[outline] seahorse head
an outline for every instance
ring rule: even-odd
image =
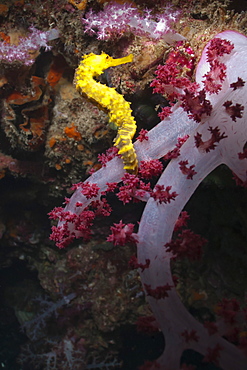
[[[133,55],[131,54],[125,57],[116,59],[113,58],[107,54],[103,52],[99,55],[92,53],[83,56],[83,60],[82,62],[84,66],[84,67],[88,67],[92,68],[94,72],[94,76],[99,75],[106,69],[110,67],[119,65],[130,62],[133,60]]]

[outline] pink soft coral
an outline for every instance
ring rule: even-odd
[[[243,370],[247,368],[247,358],[241,350],[222,337],[229,331],[229,326],[215,323],[213,332],[194,319],[182,304],[176,291],[170,269],[170,259],[174,257],[169,243],[177,220],[185,205],[203,179],[220,164],[224,163],[232,170],[242,183],[247,183],[247,159],[245,154],[245,146],[247,139],[247,112],[246,108],[247,84],[247,38],[234,31],[226,31],[217,35],[205,48],[196,69],[196,87],[189,84],[178,91],[179,101],[171,109],[172,113],[148,133],[148,140],[135,142],[135,147],[139,162],[159,159],[176,148],[176,153],[158,180],[154,191],[147,191],[140,197],[147,202],[141,219],[137,236],[138,240],[138,259],[137,264],[145,292],[156,319],[165,337],[165,351],[152,368],[159,364],[160,369],[179,370],[182,352],[189,348],[201,353],[206,361],[214,361],[225,370]],[[60,246],[67,245],[70,240],[84,236],[83,230],[79,227],[84,210],[92,201],[82,194],[83,187],[79,186],[64,209],[58,209],[57,215],[59,219],[58,226],[53,229],[52,239]],[[93,200],[100,199],[107,189],[109,183],[119,183],[124,175],[122,160],[116,156],[100,170],[87,179],[87,183],[96,184],[100,190]],[[161,195],[166,191],[169,201],[163,201],[154,195],[158,190]],[[178,149],[178,138],[187,138],[182,142]],[[211,80],[213,74],[217,87]],[[133,192],[132,197],[138,196]],[[209,81],[209,85],[204,82]]]
[[[165,5],[161,11],[154,17],[149,10],[145,10],[142,12],[132,3],[127,2],[122,4],[114,1],[106,5],[103,11],[96,13],[91,10],[82,18],[82,24],[83,22],[85,32],[91,35],[97,34],[98,39],[105,40],[123,36],[126,33],[131,32],[136,35],[144,35],[156,39],[163,38],[167,43],[185,39],[180,35],[175,33],[171,27],[178,18],[180,14],[170,6]]]

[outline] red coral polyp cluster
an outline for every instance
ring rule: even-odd
[[[192,49],[187,45],[179,42],[175,49],[169,55],[165,64],[166,65],[159,65],[155,71],[156,77],[150,85],[153,89],[153,93],[159,93],[166,96],[168,100],[172,103],[177,99],[181,98],[183,94],[182,91],[187,88],[190,91],[195,91],[198,85],[192,82],[192,76],[195,66],[195,62],[194,53]],[[167,116],[169,112],[169,107],[165,107],[162,112],[163,116]]]
[[[154,190],[151,195],[154,199],[155,200],[161,204],[161,203],[165,203],[165,204],[169,203],[177,197],[179,195],[175,192],[172,192],[170,191],[172,187],[171,186],[167,186],[166,188],[162,185],[156,184]]]
[[[217,59],[225,54],[230,54],[230,52],[234,49],[234,45],[228,40],[216,37],[210,41],[210,43],[207,49],[207,62],[209,62],[209,64],[214,63]]]
[[[203,247],[207,241],[199,235],[188,229],[184,229],[181,233],[179,233],[176,239],[171,241],[165,245],[165,246],[169,252],[172,252],[173,256],[173,258],[178,259],[188,258],[189,260],[193,261],[200,260],[202,256],[203,251]]]
[[[194,136],[195,140],[195,144],[198,149],[207,153],[211,150],[214,150],[216,146],[216,144],[220,142],[223,139],[227,137],[224,132],[221,134],[219,129],[217,126],[214,128],[209,126],[208,130],[211,134],[211,137],[207,140],[203,141],[202,138],[202,134],[198,133]]]
[[[111,242],[116,246],[117,245],[122,246],[127,244],[128,243],[136,244],[137,240],[137,239],[133,234],[134,224],[130,223],[126,224],[124,224],[121,219],[118,224],[116,223],[112,226],[111,227],[111,233],[108,237],[106,241]]]
[[[236,103],[237,104],[233,105],[232,101],[227,101],[222,105],[225,107],[227,114],[231,117],[234,122],[236,122],[236,118],[242,118],[242,113],[244,109],[244,106],[240,105],[242,104]]]

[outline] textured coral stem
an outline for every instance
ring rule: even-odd
[[[197,174],[193,177],[193,181],[188,180],[186,176],[182,175],[178,164],[179,158],[172,161],[160,178],[157,184],[166,186],[168,184],[179,194],[174,201],[169,204],[160,204],[152,198],[149,199],[142,216],[138,233],[139,242],[138,247],[138,263],[143,264],[148,258],[150,261],[149,267],[144,270],[139,270],[143,285],[148,284],[154,289],[158,286],[170,285],[174,286],[171,274],[170,263],[171,253],[167,251],[164,245],[170,241],[176,220],[177,220],[182,209],[204,177],[220,164],[221,160],[219,152],[213,151],[207,155],[207,160],[205,164],[205,156],[194,149],[192,137],[183,145],[181,154],[185,157],[193,158],[193,162],[198,170]],[[168,297],[157,300],[150,296],[147,297],[155,317],[165,337],[166,344],[164,354],[158,359],[162,369],[176,370],[180,368],[180,361],[183,351],[188,348],[193,349],[206,356],[207,348],[212,348],[219,344],[222,348],[219,362],[221,367],[225,370],[232,370],[236,368],[244,370],[247,360],[243,353],[234,346],[222,338],[218,335],[210,336],[205,328],[190,315],[181,302],[176,292],[175,286],[168,293]],[[188,344],[180,334],[185,329],[189,331],[192,329],[196,331],[199,341],[190,341]]]
[[[245,84],[241,84],[241,89],[232,90],[232,86],[239,78],[243,81],[247,81],[247,72],[245,67],[247,59],[247,37],[232,31],[227,31],[216,36],[234,42],[234,49],[230,56],[226,56],[224,60],[228,74],[219,93],[209,97],[213,107],[211,115],[206,122],[200,124],[193,135],[189,138],[181,148],[180,157],[172,160],[164,172],[157,184],[162,186],[171,186],[171,190],[178,194],[174,201],[168,204],[160,204],[151,197],[148,201],[141,219],[138,234],[139,239],[138,250],[138,264],[142,264],[148,259],[150,263],[148,268],[139,271],[144,288],[148,285],[153,290],[161,286],[169,286],[173,284],[170,267],[170,261],[171,255],[164,246],[171,239],[174,227],[180,213],[200,183],[214,168],[223,163],[233,170],[242,181],[246,181],[247,163],[239,160],[238,154],[245,144],[247,139],[246,123],[247,119],[247,112],[243,109],[243,115],[235,120],[225,111],[224,102],[229,99],[246,107],[246,95]],[[169,370],[177,370],[180,366],[180,359],[183,352],[187,347],[206,355],[208,349],[220,348],[218,362],[223,370],[233,370],[237,368],[243,370],[247,368],[247,359],[243,352],[217,334],[210,336],[203,326],[190,315],[183,306],[174,287],[168,294],[166,298],[157,299],[147,294],[150,305],[165,337],[165,351],[158,361],[162,368],[169,368]],[[214,129],[218,126],[221,134],[220,140],[216,141],[213,149],[208,152],[195,145],[194,137],[200,135],[201,139],[210,137],[209,130],[210,126]],[[193,165],[196,171],[192,179],[188,179],[180,170],[179,165],[180,159],[189,160],[189,165]],[[206,62],[207,52],[204,50],[196,75],[197,82],[202,84],[202,79],[209,66]],[[190,342],[189,346],[181,335],[184,330],[190,331],[192,328],[200,340]],[[235,68],[236,64],[242,68]]]

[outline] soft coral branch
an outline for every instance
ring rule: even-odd
[[[234,69],[234,65],[244,65],[243,59],[247,60],[247,38],[231,31],[227,31],[217,36],[229,40],[225,45],[234,44],[234,53],[225,61],[226,67],[232,72],[227,75],[228,81],[223,81],[224,85],[217,95],[205,95],[212,105],[208,118],[201,123],[196,130],[204,139],[209,135],[208,131],[216,136],[217,145],[209,151],[203,151],[195,145],[193,135],[188,139],[180,149],[180,156],[171,161],[157,183],[160,187],[170,185],[178,195],[172,203],[163,205],[155,202],[151,197],[148,201],[142,216],[138,233],[139,238],[138,251],[138,262],[143,263],[148,256],[150,260],[149,268],[140,272],[144,288],[149,285],[151,290],[158,287],[172,284],[172,279],[169,262],[172,255],[169,247],[174,227],[181,211],[204,177],[208,175],[215,168],[222,163],[226,163],[231,169],[238,171],[238,176],[245,181],[247,167],[246,162],[241,164],[238,155],[247,140],[246,121],[245,110],[235,125],[230,116],[225,113],[224,103],[233,90],[230,84],[238,80],[238,75],[245,82],[247,78],[245,70]],[[218,335],[210,336],[206,328],[197,322],[183,309],[180,301],[173,287],[167,298],[157,300],[150,296],[147,297],[152,309],[166,339],[165,351],[159,360],[161,367],[169,363],[169,369],[174,370],[178,369],[180,356],[185,348],[191,348],[203,354],[206,361],[213,353],[214,358],[222,368],[227,369],[239,368],[243,370],[247,365],[247,360],[244,354],[234,346]],[[196,334],[199,339],[198,342],[191,342],[188,347],[185,342],[181,345],[174,346],[174,343],[181,343],[181,333],[178,333],[177,327],[195,330]],[[185,179],[180,169],[181,159],[188,158],[197,170],[192,179]],[[205,66],[207,55],[207,48],[203,53],[202,58],[197,71],[196,80],[202,86],[205,73]],[[237,88],[234,92],[236,101],[241,105],[244,99],[244,93]],[[217,135],[217,125],[224,128],[224,134]],[[212,352],[215,348],[221,348],[217,353]],[[167,248],[159,248],[166,243]],[[223,55],[221,51],[216,55]]]
[[[247,132],[246,128],[247,116],[246,109],[239,108],[246,105],[246,91],[247,72],[245,66],[247,62],[247,37],[233,31],[226,31],[216,36],[217,41],[210,42],[203,51],[196,73],[196,85],[200,86],[199,93],[192,89],[182,91],[179,102],[171,108],[172,113],[148,133],[148,140],[138,141],[134,144],[139,162],[159,159],[176,147],[178,138],[188,136],[179,149],[179,156],[174,155],[153,189],[145,199],[147,203],[141,218],[138,233],[134,236],[138,243],[137,250],[137,261],[135,265],[139,270],[143,286],[156,319],[165,337],[165,349],[158,362],[161,369],[178,370],[180,366],[180,359],[183,351],[189,348],[201,353],[206,360],[216,361],[223,370],[237,369],[242,370],[247,369],[247,357],[241,350],[221,336],[227,333],[222,331],[212,332],[214,328],[218,330],[221,325],[216,325],[211,331],[193,318],[183,305],[176,291],[170,269],[170,261],[174,256],[169,246],[176,223],[185,205],[204,178],[220,164],[225,164],[245,183],[247,179],[247,160],[244,154]],[[79,186],[63,211],[58,210],[59,222],[56,230],[57,242],[62,243],[70,238],[76,238],[84,235],[75,226],[75,216],[80,217],[92,200],[82,194],[82,187]],[[91,184],[96,184],[99,189],[97,196],[93,200],[99,200],[105,192],[110,183],[120,183],[124,177],[123,164],[121,158],[114,158],[86,181]],[[218,77],[223,84],[217,94],[205,90],[204,82],[205,76],[209,71],[214,59],[225,65],[226,78]],[[116,224],[112,230],[115,234],[113,238],[126,241],[126,235],[132,235],[133,230],[131,225]],[[184,239],[191,241],[191,234],[184,235],[175,253],[181,249]],[[228,113],[231,108],[235,109],[232,115]],[[139,185],[132,177],[129,181]],[[235,123],[232,116],[237,118]],[[229,101],[234,103],[229,105]]]

